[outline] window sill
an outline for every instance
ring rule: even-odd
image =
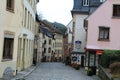
[[[0,61],[4,62],[8,61],[12,61],[12,59],[3,59]]]
[[[102,41],[109,42],[111,40],[107,39],[98,39],[98,41]]]
[[[112,19],[120,19],[120,16],[112,16]]]
[[[7,11],[14,13],[14,10],[9,8],[6,8]]]

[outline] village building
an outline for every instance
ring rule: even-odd
[[[34,49],[33,60],[33,64],[36,65],[40,63],[42,59],[42,34],[39,30],[40,26],[40,22],[39,17],[36,13],[36,19],[35,30],[34,43]]]
[[[119,35],[120,33],[119,29],[120,23],[120,1],[118,0],[106,0],[96,11],[87,18],[85,20],[85,24],[84,28],[85,28],[87,32],[87,36],[86,51],[86,66],[95,66],[97,67],[100,62],[100,57],[102,54],[104,49],[105,50],[120,50],[120,43],[119,45],[120,38],[116,35]]]
[[[63,47],[63,35],[62,35],[58,33],[55,35],[55,61],[61,61],[62,59]]]
[[[36,0],[1,0],[2,3],[0,3],[1,7],[0,8],[0,42],[1,42],[0,47],[0,66],[0,78],[4,76],[3,75],[4,73],[5,75],[8,70],[13,72],[14,75],[18,74],[16,73],[18,72],[25,69],[29,67],[33,64],[33,53],[34,35],[35,22],[36,4]]]
[[[68,38],[67,42],[68,50],[67,56],[70,56],[71,49],[72,41],[72,37],[73,29],[72,31],[73,20],[71,20],[68,24],[67,26],[66,24],[67,30]]]
[[[105,1],[103,0],[74,0],[74,3],[73,8],[71,12],[72,14],[72,18],[73,22],[72,29],[73,30],[72,33],[72,47],[71,45],[72,50],[71,55],[72,59],[74,59],[74,62],[80,65],[81,66],[85,66],[85,55],[86,49],[85,51],[86,41],[86,32],[84,28],[84,19],[85,19],[94,12],[97,8],[99,6]]]
[[[52,25],[53,24],[48,21],[44,20],[40,20],[39,31],[42,36],[41,38],[42,40],[41,39],[42,43],[42,61],[44,62],[48,62],[53,61],[51,62],[55,61],[55,34],[56,36],[57,32],[60,32]]]
[[[65,63],[68,57],[69,59],[71,55],[71,53],[70,55],[71,51],[72,39],[72,22],[73,24],[72,19],[66,26],[67,29],[65,35],[63,37],[63,62]]]
[[[54,38],[55,38],[55,61],[57,61],[58,62],[63,60],[64,61],[64,56],[65,54],[64,54],[65,53],[65,49],[62,48],[65,48],[65,45],[64,42],[65,40],[64,40],[66,29],[67,29],[66,26],[64,26],[63,24],[57,22],[55,22],[53,24],[54,27],[58,30],[55,34]],[[67,46],[66,46],[67,47]],[[67,49],[67,48],[66,49]]]

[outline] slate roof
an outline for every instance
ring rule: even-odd
[[[61,35],[62,32],[56,28],[54,27],[53,23],[49,22],[45,20],[41,21],[40,22],[42,23],[52,31],[50,32],[56,33],[60,33]]]
[[[40,22],[39,17],[36,13],[36,17],[35,15],[36,19],[37,20],[35,21]]]
[[[89,5],[91,7],[97,7],[101,5],[102,3],[101,4],[100,0],[90,0]]]
[[[71,12],[72,14],[75,13],[80,13],[89,14],[89,12],[91,8],[92,7],[96,7],[96,8],[101,4],[100,0],[89,0],[89,6],[83,6],[83,0],[74,0],[74,3],[73,8]]]
[[[53,38],[54,37],[52,32],[51,32],[46,28],[44,26],[40,26],[40,27],[39,31],[46,35],[47,36],[51,38]]]

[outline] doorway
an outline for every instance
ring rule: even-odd
[[[84,67],[84,56],[82,54],[81,59],[81,67]]]

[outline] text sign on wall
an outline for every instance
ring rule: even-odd
[[[80,49],[81,47],[81,41],[75,41],[75,47],[76,49]]]

